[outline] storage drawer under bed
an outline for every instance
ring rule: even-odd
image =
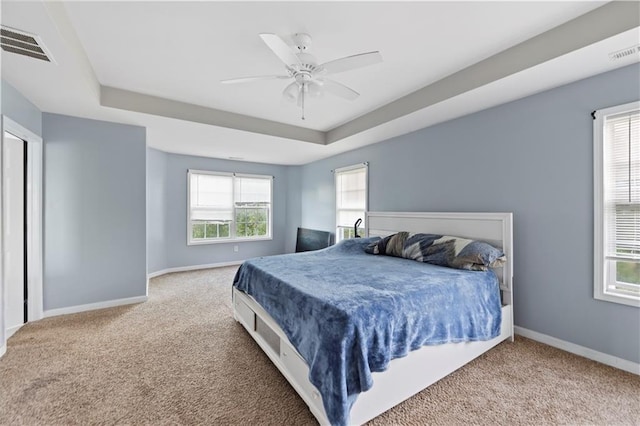
[[[308,380],[309,368],[306,362],[291,345],[286,338],[281,336],[282,330],[275,331],[276,326],[269,325],[269,321],[274,321],[262,309],[258,304],[245,294],[234,290],[234,316],[247,330],[287,379],[303,398],[313,413],[324,410],[321,394]]]
[[[244,324],[247,329],[251,331],[255,331],[256,327],[256,316],[254,311],[243,301],[239,297],[235,296],[234,299],[234,315],[236,319]]]

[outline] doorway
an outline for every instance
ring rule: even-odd
[[[1,202],[2,209],[1,238],[2,242],[0,272],[2,293],[0,297],[4,326],[6,340],[24,324],[43,318],[43,293],[42,278],[43,274],[42,253],[43,244],[42,229],[42,157],[43,147],[41,138],[7,117],[2,115],[2,147],[0,151],[2,171]]]
[[[6,309],[5,320],[6,334],[7,338],[16,332],[22,325],[28,321],[28,290],[27,285],[28,269],[27,265],[26,192],[27,163],[26,150],[27,142],[4,130],[3,153],[3,200],[4,210],[3,221],[4,245],[3,252],[5,264],[4,272],[5,294],[5,305]]]

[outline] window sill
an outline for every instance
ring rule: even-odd
[[[618,294],[614,293],[600,291],[599,293],[598,290],[594,296],[595,300],[601,300],[609,302],[627,305],[629,306],[640,307],[640,297],[628,296]]]
[[[264,241],[273,240],[273,237],[269,237],[251,238],[236,238],[232,239],[210,240],[205,240],[201,241],[195,240],[188,241],[187,244],[189,246],[205,245],[214,244],[237,243],[242,242],[247,242]]]

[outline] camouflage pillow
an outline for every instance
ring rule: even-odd
[[[437,265],[461,269],[486,271],[489,267],[498,267],[503,265],[506,259],[503,252],[487,243],[453,236],[447,236],[432,234],[399,232],[371,244],[365,248],[366,253],[379,254],[400,257]]]

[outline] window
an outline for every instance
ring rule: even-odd
[[[271,229],[272,181],[272,176],[246,175],[189,170],[188,175],[188,244],[197,244],[234,241],[240,240],[271,239]]]
[[[594,298],[636,306],[640,306],[640,101],[596,112],[594,126],[594,198],[595,202],[594,217],[594,260]]]
[[[358,236],[365,236],[365,214],[368,204],[367,177],[368,165],[365,163],[335,170],[336,206],[336,241],[355,237],[355,233],[354,226],[357,220],[361,219],[358,229]]]

